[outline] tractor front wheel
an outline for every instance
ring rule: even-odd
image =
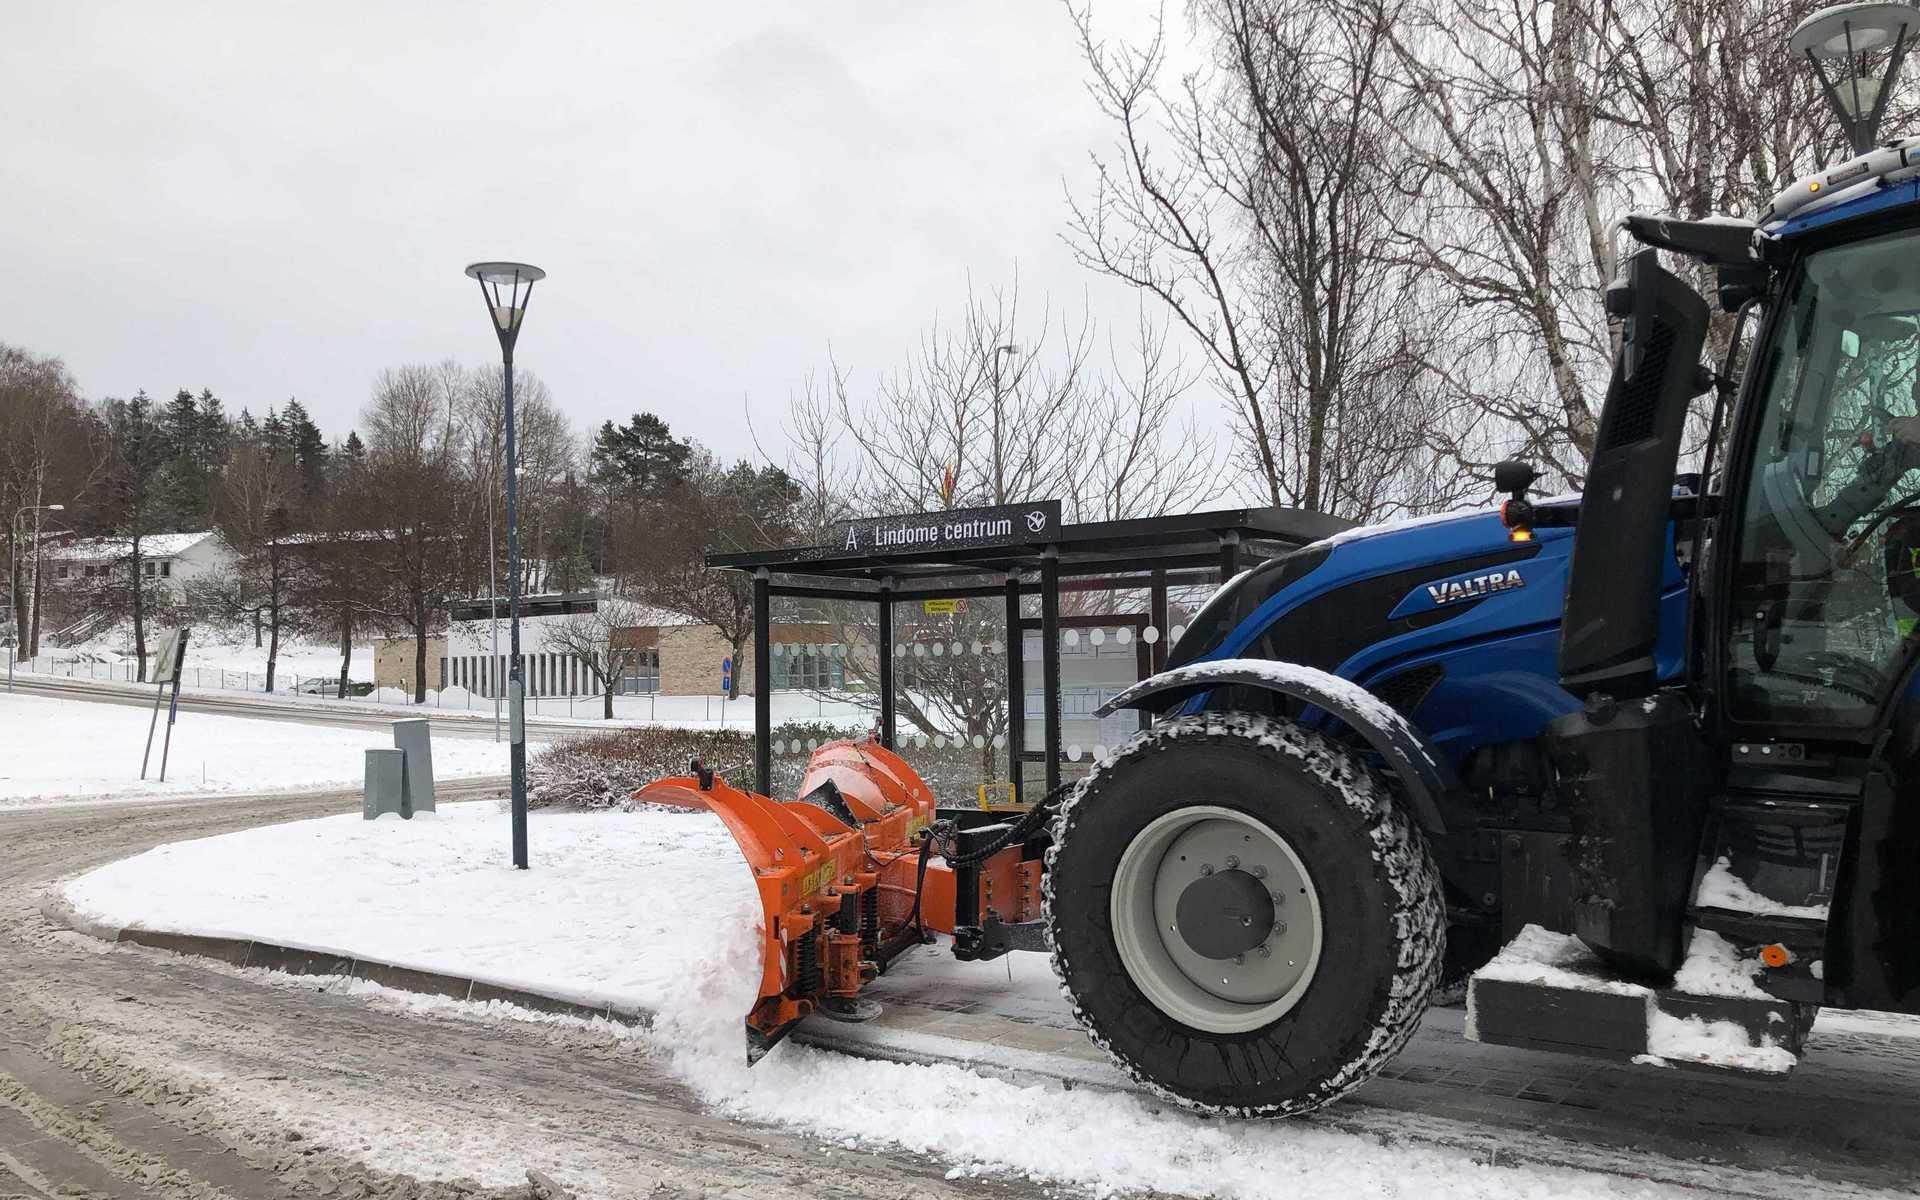
[[[1290,723],[1246,713],[1206,713],[1170,721],[1134,738],[1072,794],[1059,815],[1044,877],[1053,966],[1085,1028],[1136,1080],[1189,1107],[1242,1116],[1286,1116],[1319,1108],[1361,1084],[1398,1051],[1417,1026],[1439,974],[1446,927],[1440,885],[1419,834],[1377,776],[1348,750]]]

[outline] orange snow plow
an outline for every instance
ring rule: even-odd
[[[968,830],[935,826],[935,799],[919,775],[900,757],[873,740],[841,740],[823,745],[811,755],[795,801],[782,802],[732,786],[696,760],[687,775],[656,780],[633,794],[637,801],[710,809],[727,825],[753,872],[763,911],[762,967],[758,1001],[746,1020],[749,1060],[755,1062],[814,1010],[843,1019],[863,1019],[878,1009],[856,996],[895,956],[941,932],[954,935],[957,958],[992,958],[1013,948],[1038,948],[1041,894],[1039,857],[1028,857],[1027,838],[1040,817]],[[935,854],[936,837],[946,853]]]

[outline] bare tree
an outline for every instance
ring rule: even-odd
[[[0,519],[8,520],[9,566],[8,594],[17,648],[28,658],[38,654],[41,622],[41,548],[45,505],[59,503],[70,510],[98,477],[97,457],[91,452],[89,423],[72,378],[60,361],[0,343]],[[16,544],[13,517],[22,509],[31,509],[31,534]]]
[[[1381,21],[1291,0],[1196,0],[1189,11],[1213,55],[1208,69],[1166,83],[1164,26],[1142,47],[1101,40],[1088,7],[1069,7],[1078,28],[1092,97],[1118,129],[1113,155],[1094,157],[1097,178],[1090,195],[1070,198],[1069,240],[1082,264],[1153,296],[1205,352],[1210,377],[1226,400],[1237,432],[1238,462],[1266,500],[1364,519],[1412,504],[1411,481],[1430,482],[1424,436],[1441,402],[1425,371],[1428,336],[1402,270],[1387,251],[1406,203],[1386,184],[1394,163],[1384,149],[1377,99],[1386,46]]]
[[[406,630],[414,639],[414,703],[425,703],[429,639],[443,626],[446,600],[458,591],[463,578],[460,486],[456,463],[455,412],[465,375],[455,365],[435,367],[412,365],[382,371],[363,419],[368,429],[367,463],[360,492],[368,527],[355,532],[369,551],[378,586],[367,608],[387,623]]]
[[[235,569],[214,585],[233,607],[247,607],[254,621],[257,642],[263,623],[268,640],[264,691],[275,691],[278,652],[289,615],[295,561],[288,538],[298,517],[291,511],[301,486],[297,475],[271,446],[245,443],[235,448],[223,474],[221,502],[221,530],[237,559]]]
[[[1839,132],[1821,109],[1810,73],[1787,52],[1787,34],[1818,0],[1579,0],[1545,7],[1511,0],[1367,0],[1391,50],[1381,107],[1401,168],[1393,177],[1409,217],[1395,244],[1400,260],[1425,278],[1421,293],[1451,334],[1435,356],[1434,373],[1458,408],[1457,419],[1437,424],[1442,452],[1482,478],[1492,459],[1519,452],[1577,485],[1584,477],[1613,348],[1599,295],[1618,269],[1617,220],[1635,207],[1657,207],[1684,217],[1760,214],[1770,196],[1841,149]],[[1915,93],[1910,81],[1893,100],[1892,111],[1912,113]],[[1723,351],[1731,319],[1721,314],[1712,339]],[[1698,287],[1711,285],[1704,268],[1688,264]]]
[[[561,554],[553,519],[561,487],[578,464],[577,440],[543,380],[529,370],[515,368],[516,449],[520,460],[518,514],[522,545],[522,588],[531,592],[547,590],[553,561]],[[499,532],[504,512],[505,405],[502,371],[487,365],[466,372],[456,399],[459,467],[468,484],[463,494],[473,509],[466,522],[486,533],[484,570],[475,570],[467,589],[476,590],[484,575],[489,594],[498,594],[505,565],[504,535]]]
[[[804,519],[817,537],[831,522],[855,513],[866,515],[1060,498],[1069,520],[1097,519],[1184,510],[1216,493],[1215,457],[1182,406],[1191,378],[1167,343],[1166,329],[1142,316],[1130,344],[1108,339],[1105,367],[1094,359],[1101,342],[1090,319],[1045,309],[1031,320],[1023,318],[1017,283],[983,298],[971,293],[958,324],[932,323],[904,364],[880,376],[865,399],[854,399],[851,372],[830,356],[826,378],[810,374],[788,406],[785,467],[805,494]]]
[[[639,604],[618,596],[601,598],[593,613],[574,614],[549,633],[549,645],[554,649],[577,658],[588,667],[599,684],[604,704],[603,719],[614,720],[614,701],[621,679],[638,664],[641,648],[623,635],[645,621],[648,613]]]

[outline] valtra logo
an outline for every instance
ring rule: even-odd
[[[1525,587],[1525,581],[1518,570],[1510,568],[1504,571],[1495,571],[1485,574],[1427,585],[1425,590],[1434,605],[1441,606],[1473,599],[1483,598],[1497,592]]]

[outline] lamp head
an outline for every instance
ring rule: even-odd
[[[479,281],[491,321],[504,351],[510,354],[523,320],[533,284],[546,277],[543,269],[524,263],[496,261],[470,264],[465,270],[465,274]]]
[[[1920,11],[1906,3],[1867,0],[1828,6],[1808,16],[1790,33],[1789,52],[1806,58],[1813,67],[1827,102],[1848,136],[1855,154],[1864,154],[1874,146],[1887,101],[1891,96],[1906,50],[1920,29]]]

